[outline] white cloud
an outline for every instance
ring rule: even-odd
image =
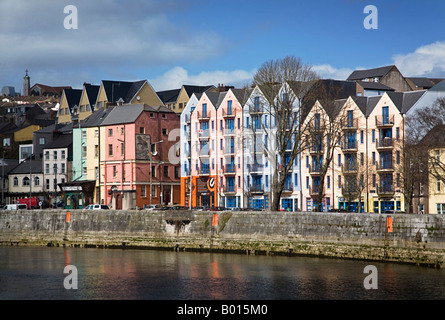
[[[328,64],[325,64],[321,65],[317,65],[313,66],[313,70],[318,73],[321,78],[326,79],[344,80],[348,78],[348,77],[353,71],[353,70],[346,68],[342,68],[338,69]]]
[[[441,77],[445,77],[445,41],[436,41],[438,42],[419,47],[413,52],[406,54],[398,54],[393,56],[394,63],[399,69],[404,76],[418,76]]]
[[[53,73],[87,72],[93,74],[99,72],[109,74],[119,70],[123,73],[136,66],[137,72],[154,67],[183,63],[198,62],[224,54],[224,41],[219,35],[207,30],[195,30],[193,24],[181,25],[174,20],[171,15],[187,10],[188,2],[177,0],[158,1],[154,0],[131,0],[127,1],[115,0],[77,0],[73,3],[77,6],[78,20],[78,30],[68,30],[64,28],[64,20],[67,16],[62,9],[71,2],[63,1],[42,0],[37,2],[29,1],[1,0],[0,5],[0,21],[2,28],[0,35],[0,67],[2,71],[0,75],[0,83],[9,82],[5,75],[14,74],[21,78],[26,68],[33,70],[33,81],[52,85],[56,85],[49,76]],[[36,76],[38,72],[48,75],[40,80]]]
[[[254,73],[255,75],[256,70],[247,71],[243,70],[223,71],[219,70],[202,72],[196,75],[190,75],[187,70],[182,67],[177,66],[169,70],[161,76],[149,80],[152,86],[158,91],[180,88],[183,84],[194,85],[213,85],[217,86],[217,84],[232,85],[236,87],[240,87],[251,83]]]

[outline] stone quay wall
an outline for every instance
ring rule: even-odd
[[[1,211],[0,216],[0,245],[34,245],[112,248],[142,248],[183,251],[227,252],[253,254],[308,255],[325,257],[358,259],[363,260],[400,262],[439,267],[445,264],[445,215],[435,215],[352,213],[276,212],[246,212],[228,211],[222,212],[200,211],[163,211],[45,210],[33,210],[29,211]]]

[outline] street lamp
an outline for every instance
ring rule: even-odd
[[[155,145],[163,142],[163,140],[158,141],[153,143],[150,143],[150,149],[149,153],[150,157],[150,191],[149,189],[150,197],[150,206],[152,203],[152,178],[153,174],[152,169],[152,157],[157,155],[157,151],[153,152],[153,146]]]

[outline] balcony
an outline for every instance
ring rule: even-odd
[[[310,148],[309,151],[310,154],[323,154],[324,152],[324,150],[322,146],[314,146]]]
[[[187,127],[186,131],[185,129],[185,136],[187,140],[187,141],[191,141],[191,132],[190,127]]]
[[[250,192],[256,194],[260,194],[264,193],[265,188],[264,184],[254,183],[254,184],[250,186]]]
[[[229,147],[225,147],[224,150],[224,155],[234,155],[235,153],[235,147],[233,146],[227,146]]]
[[[259,163],[255,164],[248,164],[247,167],[250,174],[262,174],[264,166],[263,164],[258,164]]]
[[[229,163],[231,164],[227,164],[223,167],[223,171],[225,175],[234,175],[236,172],[236,167],[234,163]]]
[[[386,128],[394,126],[394,115],[382,116],[384,115],[379,115],[375,117],[376,123],[376,127],[381,128]]]
[[[234,109],[233,111],[233,107],[232,109],[229,113],[229,110],[225,109],[223,109],[223,118],[234,118],[236,117],[236,113]]]
[[[199,139],[202,140],[208,140],[210,137],[210,131],[208,130],[199,130],[198,135]]]
[[[377,193],[380,195],[394,195],[395,191],[394,189],[394,185],[392,183],[388,183],[388,184],[378,186]]]
[[[309,188],[309,192],[310,196],[314,197],[318,196],[319,192],[319,186],[310,186]]]
[[[289,182],[285,182],[283,190],[283,193],[286,193],[293,192],[293,184]]]
[[[223,131],[223,135],[227,136],[231,136],[235,135],[235,129],[233,128],[227,128],[229,129],[224,129]]]
[[[223,189],[224,194],[235,193],[236,193],[236,190],[235,185],[225,185],[224,184]]]
[[[207,159],[210,155],[209,148],[208,146],[203,148],[202,148],[199,153],[199,157],[207,157]]]
[[[358,148],[357,145],[357,141],[353,140],[351,141],[346,141],[342,142],[341,147],[342,151],[345,152],[357,152]]]
[[[394,147],[394,139],[393,139],[389,137],[385,137],[385,138],[378,140],[380,139],[376,139],[376,148],[378,151],[385,150],[392,150]]]
[[[206,176],[210,175],[210,167],[209,167],[205,166],[207,167],[202,167],[198,170],[198,174],[200,175],[204,175]]]
[[[357,165],[355,164],[349,164],[345,163],[344,165],[343,163],[341,170],[342,170],[342,174],[346,175],[349,174],[357,174],[358,170],[357,169]]]
[[[204,121],[209,120],[211,116],[211,112],[207,111],[207,112],[198,111],[197,113],[197,117],[199,121]]]
[[[320,165],[309,165],[309,171],[310,175],[320,175],[321,169],[322,169]]]
[[[254,105],[249,108],[249,113],[252,115],[259,115],[264,113],[264,107],[261,105]]]
[[[381,174],[382,173],[392,172],[394,171],[394,167],[392,162],[389,161],[387,162],[376,163],[376,169],[377,173]]]
[[[347,130],[358,130],[358,118],[354,118],[356,119],[344,119],[342,122],[342,130],[346,131]]]

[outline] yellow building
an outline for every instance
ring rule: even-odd
[[[218,91],[213,85],[203,86],[184,85],[179,89],[175,89],[156,92],[161,99],[166,107],[178,114],[181,114],[184,109],[189,101],[193,93],[216,92]]]
[[[75,107],[77,108],[79,104],[80,99],[83,90],[77,89],[64,89],[60,100],[60,104],[58,112],[58,118],[57,123],[67,123],[71,122],[72,118],[73,111]]]
[[[153,106],[157,106],[164,105],[162,101],[147,80],[143,80],[134,82],[114,81],[103,80],[101,83],[98,94],[95,108],[99,109],[103,107],[106,108],[113,105],[132,104],[137,104],[141,103]]]

